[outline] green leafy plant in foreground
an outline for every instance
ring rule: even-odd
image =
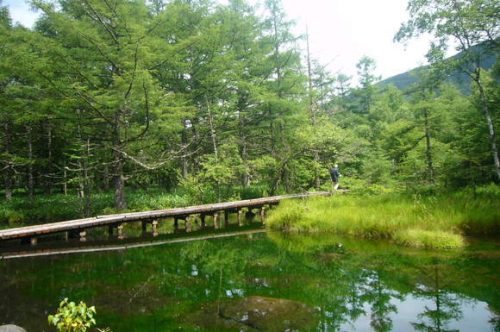
[[[96,324],[94,317],[96,310],[94,306],[88,307],[82,300],[78,305],[73,302],[69,302],[66,297],[60,304],[56,314],[48,316],[49,325],[53,325],[56,326],[57,330],[63,332],[84,332]]]

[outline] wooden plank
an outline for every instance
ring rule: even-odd
[[[100,216],[95,217],[37,225],[18,228],[8,229],[0,231],[0,240],[18,239],[32,237],[38,235],[59,233],[71,230],[80,230],[104,226],[110,226],[129,222],[133,222],[147,220],[187,216],[193,214],[208,214],[233,209],[259,207],[266,205],[276,205],[282,200],[296,198],[305,198],[315,196],[329,196],[330,192],[315,192],[310,193],[286,195],[276,196],[229,202],[191,206],[182,208],[178,208],[139,212]]]

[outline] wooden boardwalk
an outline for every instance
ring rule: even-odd
[[[278,204],[282,200],[296,198],[305,198],[313,196],[329,196],[330,192],[315,192],[310,193],[275,196],[254,199],[220,203],[150,211],[99,216],[88,218],[44,224],[4,230],[0,230],[0,241],[19,239],[29,239],[32,244],[36,244],[37,238],[41,236],[61,233],[65,233],[68,237],[72,234],[77,234],[81,239],[85,239],[87,229],[102,227],[107,227],[111,235],[116,228],[119,237],[122,232],[124,224],[134,222],[142,222],[143,231],[145,231],[148,224],[152,224],[152,232],[155,233],[159,219],[173,218],[176,227],[179,220],[186,220],[186,231],[190,226],[192,218],[196,216],[201,220],[201,226],[205,227],[205,218],[207,215],[212,216],[215,228],[218,228],[221,213],[224,213],[224,222],[228,223],[228,213],[237,213],[237,219],[239,224],[241,220],[242,209],[259,209],[259,213],[262,221],[264,221],[265,209]]]

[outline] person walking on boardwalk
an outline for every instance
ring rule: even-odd
[[[335,164],[334,167],[330,168],[330,172],[332,183],[332,191],[336,191],[338,189],[339,185],[339,180],[340,176],[341,176],[339,171],[338,164]]]

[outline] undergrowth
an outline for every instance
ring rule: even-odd
[[[82,199],[75,195],[54,194],[49,196],[37,196],[31,201],[26,197],[13,197],[11,201],[0,201],[0,227],[4,228],[20,226],[28,224],[34,224],[81,218],[85,216]],[[130,212],[161,209],[185,206],[192,204],[190,200],[187,196],[173,193],[169,193],[158,191],[138,191],[127,191],[127,202],[128,206],[127,210],[122,212]],[[117,213],[118,211],[113,208],[114,201],[112,192],[106,192],[104,193],[94,193],[92,197],[89,216]]]
[[[180,188],[174,192],[165,191],[160,188],[151,188],[147,190],[128,189],[126,193],[127,210],[119,211],[113,208],[114,204],[114,193],[110,191],[92,193],[91,198],[90,211],[85,214],[84,203],[75,193],[65,195],[61,194],[43,195],[36,195],[32,201],[25,195],[14,196],[10,201],[0,200],[0,229],[5,228],[82,218],[88,216],[111,214],[122,212],[131,212],[164,209],[217,202],[216,195],[208,189],[200,196],[184,188]],[[245,187],[233,187],[230,197],[223,197],[224,200],[233,200],[257,198],[268,195],[264,186],[255,186]]]

